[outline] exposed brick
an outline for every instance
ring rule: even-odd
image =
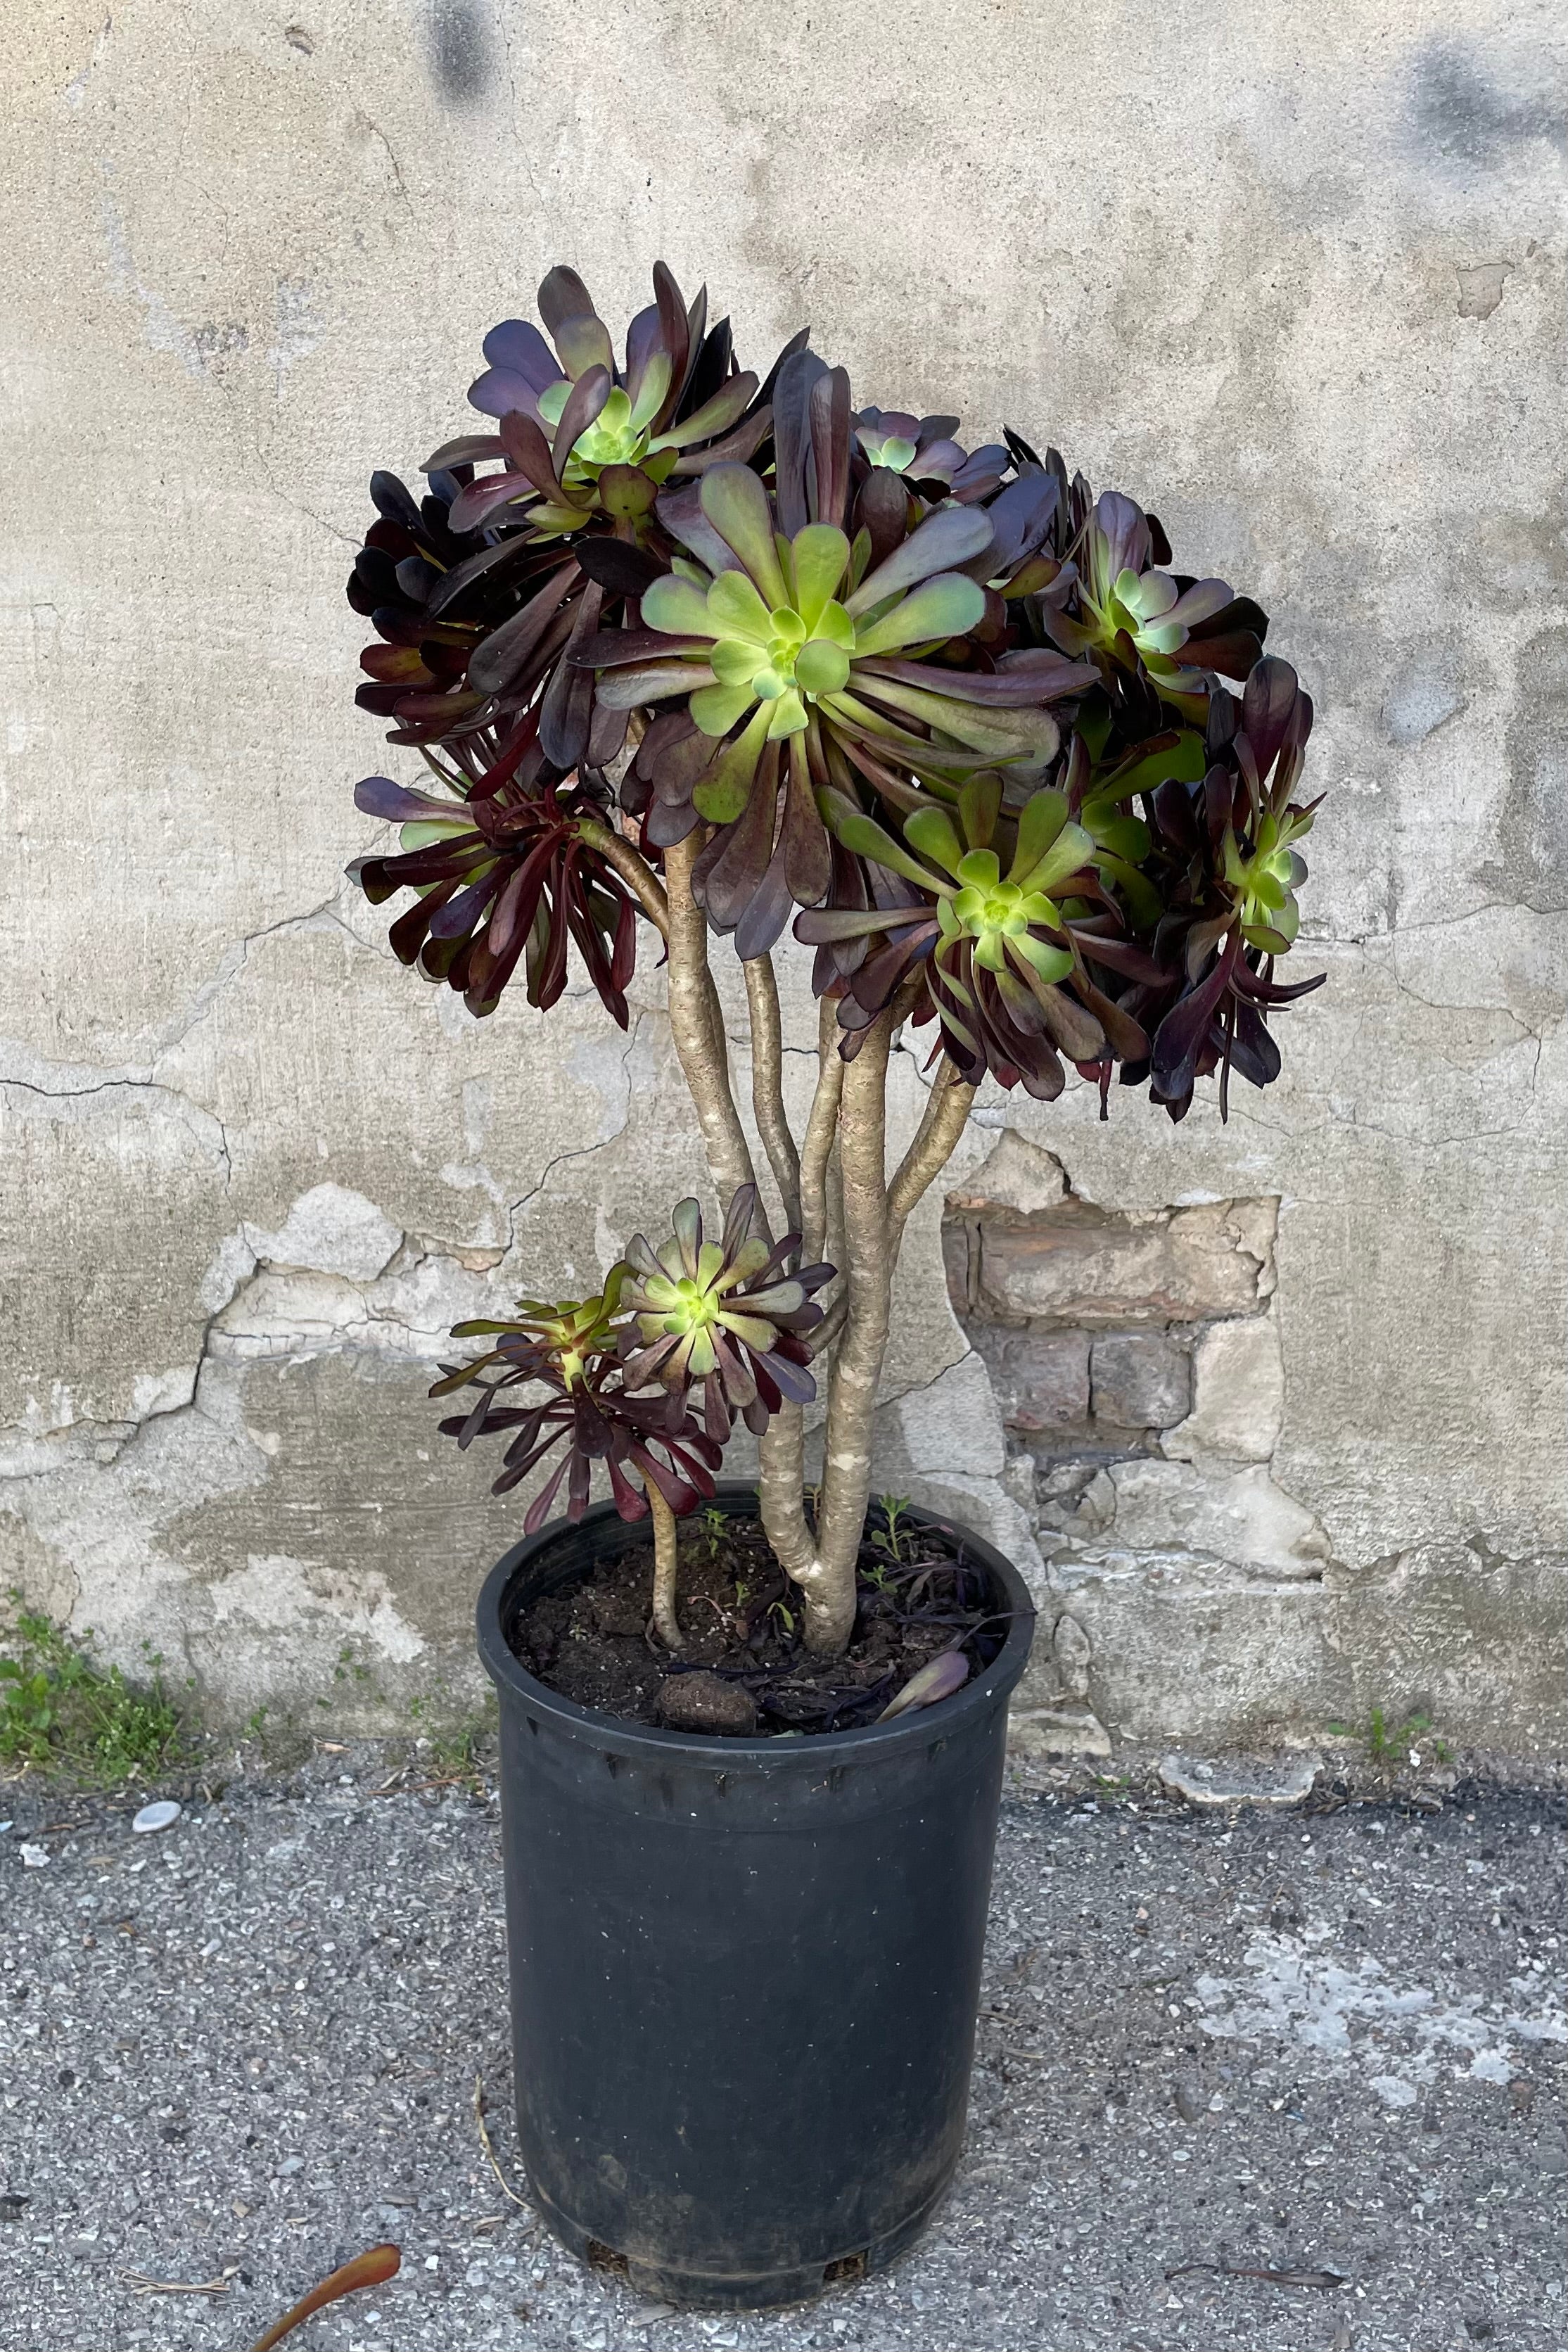
[[[1180,1342],[1164,1332],[1136,1331],[1101,1334],[1093,1340],[1091,1363],[1092,1408],[1095,1420],[1124,1429],[1170,1428],[1188,1412],[1191,1389],[1190,1361]]]
[[[1194,1403],[1192,1414],[1174,1434],[1166,1452],[1186,1459],[1207,1453],[1245,1461],[1269,1461],[1281,1436],[1284,1410],[1284,1381],[1278,1325],[1272,1317],[1218,1323],[1198,1338],[1193,1353]]]
[[[1017,1331],[974,1326],[970,1336],[987,1363],[1001,1417],[1009,1429],[1027,1433],[1053,1432],[1084,1425],[1089,1414],[1089,1336],[1082,1330]]]
[[[1199,1321],[1259,1312],[1272,1283],[1266,1242],[1225,1203],[1125,1216],[1071,1200],[1055,1211],[1025,1218],[1011,1213],[980,1219],[970,1230],[978,1239],[976,1312],[1007,1321],[1032,1320],[1099,1326]]]

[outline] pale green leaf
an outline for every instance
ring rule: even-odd
[[[909,646],[958,635],[977,625],[985,612],[985,593],[977,583],[961,574],[949,572],[924,582],[880,621],[857,630],[855,650],[858,657],[897,652]]]
[[[813,631],[826,605],[834,598],[849,562],[850,544],[845,533],[831,524],[818,523],[807,526],[796,535],[790,551],[795,591],[793,601],[809,632]]]
[[[757,698],[748,683],[707,686],[691,696],[690,713],[700,732],[714,737],[725,736]],[[604,699],[601,687],[600,699]]]
[[[644,625],[672,635],[710,638],[716,633],[709,615],[708,597],[692,582],[671,573],[655,580],[644,593],[640,606]]]
[[[1049,849],[1027,873],[1016,876],[1018,886],[1026,892],[1051,892],[1058,883],[1094,862],[1094,844],[1087,833],[1078,824],[1070,823],[1062,827]]]
[[[703,474],[700,499],[703,512],[751,575],[769,608],[789,603],[788,591],[774,540],[773,514],[768,493],[758,476],[745,465],[727,462],[709,467]]]
[[[1019,817],[1016,852],[1007,878],[1015,883],[1021,883],[1046,855],[1068,821],[1069,806],[1065,794],[1052,789],[1033,793]]]
[[[725,686],[750,685],[766,665],[766,655],[754,639],[737,637],[720,640],[715,644],[709,662],[715,677]]]
[[[729,571],[721,574],[709,590],[706,598],[706,629],[715,635],[737,636],[766,646],[773,634],[772,615],[751,579],[742,571]]]
[[[730,824],[743,813],[748,802],[758,761],[769,730],[772,705],[760,704],[740,736],[719,751],[693,791],[694,804],[708,823]]]
[[[795,673],[799,687],[807,693],[816,695],[839,692],[847,684],[850,675],[850,657],[842,647],[825,639],[817,638],[804,645],[796,657]]]
[[[631,423],[635,429],[641,431],[651,425],[664,400],[671,383],[671,355],[661,349],[649,358],[631,411]]]
[[[925,856],[956,877],[964,851],[956,831],[944,808],[931,806],[916,810],[905,819],[904,829],[907,841]]]

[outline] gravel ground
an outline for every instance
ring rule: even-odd
[[[480,2146],[472,2100],[480,2076],[498,2166],[514,2181],[497,1815],[489,1799],[455,1788],[384,1789],[386,1761],[352,1750],[271,1785],[236,1780],[159,1836],[132,1837],[128,1804],[8,1792],[16,1821],[0,1851],[0,2346],[4,2352],[238,2352],[332,2265],[384,2237],[403,2246],[401,2277],[308,2324],[300,2352],[706,2351],[710,2346],[1027,2352],[1442,2352],[1561,2347],[1566,2327],[1559,2240],[1568,2148],[1552,2080],[1563,2056],[1563,1845],[1550,1801],[1462,1786],[1435,1812],[1355,1802],[1333,1811],[1208,1817],[1134,1789],[1098,1799],[1016,1789],[1005,1803],[968,2151],[954,2194],[922,2246],[891,2272],[803,2310],[741,2321],[676,2314],[574,2263],[503,2190]],[[1219,2274],[1223,2264],[1322,2274],[1312,2284]]]

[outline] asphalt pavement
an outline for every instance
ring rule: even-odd
[[[426,1785],[369,1748],[321,1754],[287,1776],[191,1784],[172,1828],[134,1835],[131,1800],[65,1798],[24,1781],[0,1790],[0,2352],[240,2352],[326,2271],[382,2239],[403,2249],[398,2278],[308,2322],[291,2352],[705,2352],[713,2346],[977,2352],[1548,2352],[1564,2344],[1564,1849],[1554,1800],[1461,1783],[1445,1797],[1381,1802],[1314,1797],[1304,1811],[1188,1811],[1141,1779],[1013,1787],[1004,1805],[969,2137],[957,2185],[922,2245],[889,2272],[792,2312],[738,2319],[675,2313],[574,2262],[519,2203],[507,2032],[497,1811],[485,1785]]]

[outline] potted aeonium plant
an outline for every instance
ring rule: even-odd
[[[435,1383],[458,1444],[505,1440],[497,1492],[536,1478],[522,1535],[481,1596],[480,1650],[500,1692],[510,1955],[522,2150],[538,2204],[563,2239],[675,2299],[735,2307],[789,2300],[891,2257],[920,2229],[952,2174],[962,2128],[1008,1696],[1025,1663],[1032,1608],[1017,1570],[971,1534],[923,1512],[869,1512],[873,1433],[899,1245],[910,1213],[949,1160],[983,1081],[1054,1099],[1074,1070],[1108,1105],[1113,1079],[1183,1118],[1200,1077],[1268,1085],[1281,1067],[1267,1015],[1319,982],[1282,983],[1314,804],[1296,798],[1312,709],[1288,664],[1263,655],[1266,615],[1220,580],[1177,573],[1160,522],[1021,440],[966,448],[956,419],[854,407],[848,376],[794,339],[761,382],[662,267],[619,355],[576,275],[552,269],[529,322],[495,327],[471,400],[496,425],[436,450],[422,501],[385,474],[349,593],[377,628],[360,696],[431,772],[422,789],[372,777],[357,803],[402,827],[400,846],[351,868],[371,900],[415,893],[390,932],[398,956],[486,1016],[514,984],[541,1009],[560,997],[573,952],[620,1025],[640,938],[662,943],[671,1031],[705,1143],[717,1213],[691,1198],[628,1240],[594,1297],[523,1302],[511,1320],[458,1327],[492,1343]],[[774,948],[788,929],[812,948],[821,1029],[815,1091],[800,1133],[787,1116]],[[884,1122],[889,1050],[905,1026],[929,1040],[929,1097],[914,1140],[890,1171]],[[751,1127],[742,1118],[709,953],[724,938],[742,961],[750,1027]],[[760,1447],[755,1489],[717,1486],[723,1445],[742,1420]],[[821,1482],[807,1488],[804,1411],[826,1388]]]

